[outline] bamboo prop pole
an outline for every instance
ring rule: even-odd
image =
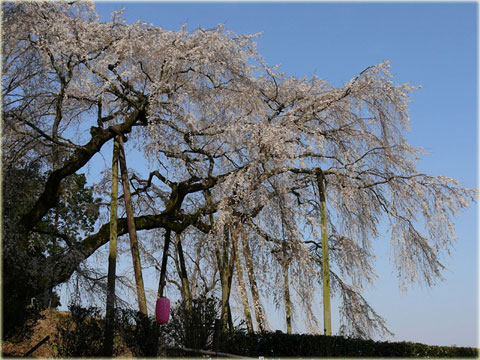
[[[147,316],[147,308],[145,292],[142,274],[141,262],[139,252],[137,236],[135,227],[131,197],[129,186],[128,173],[126,162],[126,158],[124,149],[123,136],[118,136],[119,142],[119,159],[124,196],[127,218],[128,229],[130,240],[131,250],[134,269],[139,309],[141,313]]]
[[[316,175],[320,201],[321,221],[322,252],[322,265],[323,287],[323,304],[324,326],[324,334],[330,336],[331,334],[331,320],[330,297],[330,287],[329,264],[328,243],[327,220],[326,198],[325,194],[326,190],[326,182],[322,170],[317,167]]]
[[[104,356],[111,357],[113,353],[113,343],[115,308],[115,283],[116,271],[117,249],[117,230],[118,216],[117,212],[118,208],[118,171],[119,149],[118,135],[114,138],[112,162],[112,174],[111,197],[110,222],[110,242],[109,247],[108,270],[107,296],[106,305],[105,332]]]

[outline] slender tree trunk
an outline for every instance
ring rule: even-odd
[[[265,332],[266,328],[264,319],[265,319],[263,308],[261,303],[255,276],[252,259],[251,253],[248,244],[244,231],[242,231],[242,239],[244,252],[244,256],[246,261],[247,269],[248,276],[250,284],[256,319],[260,332]]]
[[[171,230],[167,228],[165,235],[165,239],[163,252],[161,268],[157,297],[162,297],[163,295],[164,288],[166,284],[166,269],[168,256],[168,252],[171,239]]]
[[[166,284],[166,269],[168,256],[168,252],[171,238],[171,230],[167,228],[165,235],[165,239],[161,266],[159,284],[157,294],[157,298],[163,297],[164,288]],[[160,331],[160,324],[156,323],[153,329],[154,338],[156,339],[156,343],[152,346],[155,346],[157,350],[157,354],[163,354],[165,349],[164,349],[159,337]]]
[[[218,242],[215,242],[215,253],[217,261],[222,289],[221,308],[221,312],[222,334],[226,333],[230,323],[230,328],[233,329],[233,322],[231,319],[231,313],[229,307],[229,300],[232,281],[235,257],[235,252],[233,246],[229,257],[230,246],[229,239],[230,237],[228,229],[225,227],[222,248],[222,253]],[[204,193],[205,199],[207,204],[210,204],[211,200],[210,192],[207,189]],[[213,214],[210,214],[210,220],[211,228],[213,229],[215,225]],[[232,237],[234,236],[232,226]],[[233,238],[232,241],[236,241]]]
[[[231,319],[229,304],[230,293],[233,275],[233,271],[235,258],[235,254],[234,247],[230,245],[230,241],[235,241],[235,232],[232,227],[230,232],[225,228],[222,254],[220,254],[220,249],[218,245],[216,245],[216,256],[219,267],[222,290],[222,305],[221,310],[222,332],[227,332],[228,328],[233,329],[233,322]]]
[[[127,168],[122,136],[118,136],[119,142],[119,158],[124,195],[127,217],[127,221],[134,269],[137,293],[139,309],[142,314],[147,315],[147,307],[142,272],[140,257],[136,232],[133,213],[133,209],[129,187],[128,172]]]
[[[228,310],[228,324],[230,333],[232,334],[234,330],[233,318],[230,305],[228,300],[227,304]]]
[[[191,284],[196,284],[198,280],[198,278],[201,278],[200,262],[204,240],[202,238],[202,240],[198,242],[196,250],[196,257],[194,263],[194,268],[192,274],[191,280]],[[190,289],[192,299],[198,296],[196,292],[197,287],[192,286]]]
[[[330,298],[330,288],[329,265],[328,245],[327,218],[326,195],[326,188],[324,175],[321,169],[317,169],[317,183],[319,191],[321,218],[322,253],[322,263],[323,285],[323,303],[324,325],[324,334],[330,336],[331,334],[331,321]]]
[[[104,351],[104,356],[111,357],[113,353],[114,323],[115,313],[115,290],[116,270],[117,248],[117,224],[118,178],[118,166],[119,150],[118,137],[115,137],[113,146],[112,169],[111,202],[110,227],[110,239],[108,265],[107,301],[106,302],[105,334]]]
[[[184,294],[188,309],[191,314],[192,311],[192,299],[189,282],[188,281],[188,276],[186,268],[183,250],[180,235],[176,233],[176,243],[178,255],[180,266],[180,275]]]
[[[244,314],[248,333],[254,333],[253,327],[253,323],[248,300],[248,295],[246,289],[243,272],[241,263],[240,258],[240,254],[238,251],[237,244],[238,243],[234,242],[235,249],[236,255],[237,253],[235,264],[236,262],[237,279],[240,290],[240,293],[242,300],[244,310]],[[242,231],[243,233],[243,226]]]
[[[285,306],[286,316],[287,334],[291,334],[292,332],[291,311],[291,303],[289,285],[289,267],[288,263],[283,264],[284,282],[284,296]]]
[[[226,276],[223,262],[218,243],[215,240],[215,253],[217,261],[222,292],[221,303],[221,315],[222,333],[225,333],[227,329],[227,309],[226,305],[227,299],[227,289],[228,283],[226,280]],[[210,219],[213,229],[214,220],[212,215],[210,215]],[[225,238],[224,241],[225,242]]]
[[[231,309],[229,301],[231,292],[232,285],[235,266],[236,256],[237,258],[236,250],[236,246],[234,245],[238,240],[238,228],[231,226],[231,240],[232,244],[231,247],[231,251],[229,261],[226,265],[228,266],[227,270],[228,278],[227,276],[228,286],[227,306],[228,308],[228,322],[230,331],[232,334],[234,330],[233,319]],[[227,252],[228,254],[228,247]]]

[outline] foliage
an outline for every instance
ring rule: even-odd
[[[189,311],[186,301],[177,302],[172,308],[171,313],[171,318],[166,327],[166,331],[173,343],[173,344],[195,349],[211,349],[213,344],[215,319],[220,319],[220,301],[216,298],[203,295],[192,300],[192,312]]]
[[[168,324],[159,326],[153,316],[149,317],[137,311],[129,309],[116,309],[115,329],[116,339],[114,345],[114,353],[119,354],[121,342],[137,357],[150,357],[166,351],[164,345],[175,346],[181,346],[199,349],[211,349],[213,337],[215,319],[219,317],[219,300],[214,298],[204,296],[193,300],[193,314],[189,313],[184,304],[180,302],[172,307],[171,318]],[[104,323],[101,317],[101,310],[95,307],[84,308],[73,303],[69,305],[71,316],[62,318],[57,326],[57,333],[55,344],[58,350],[58,355],[64,357],[97,356],[103,356]]]
[[[215,319],[220,318],[220,303],[218,299],[203,295],[192,300],[192,313],[189,312],[185,301],[179,301],[172,306],[170,317],[168,324],[158,325],[155,321],[153,316],[148,317],[137,311],[126,309],[121,309],[117,310],[116,327],[119,335],[135,356],[156,356],[161,352],[168,351],[163,346],[178,346],[196,349],[211,349],[213,340]]]
[[[255,357],[259,356],[272,357],[364,357],[419,357],[428,358],[461,357],[476,358],[479,354],[478,348],[431,346],[425,344],[405,342],[379,342],[339,336],[331,336],[317,335],[272,333],[248,334],[244,332],[235,332],[233,346],[222,350],[239,355]]]
[[[91,187],[86,187],[86,178],[84,174],[75,174],[65,180],[62,192],[56,208],[50,211],[38,225],[29,237],[28,262],[24,265],[20,260],[22,256],[22,250],[18,245],[19,232],[15,225],[18,219],[33,203],[35,198],[41,191],[42,185],[47,175],[42,174],[41,164],[35,162],[32,166],[23,168],[18,166],[12,165],[3,169],[3,203],[2,252],[4,269],[2,283],[4,296],[2,304],[3,310],[4,340],[13,336],[20,337],[25,322],[30,322],[38,316],[38,312],[49,307],[54,308],[60,304],[58,294],[50,288],[46,287],[41,288],[41,277],[46,276],[45,269],[39,268],[37,264],[47,257],[61,256],[76,238],[80,236],[86,231],[91,231],[98,216],[98,199],[94,199]],[[31,302],[34,297],[35,307],[26,308]]]
[[[103,332],[104,334],[103,324],[100,318],[101,313],[99,309],[94,307],[84,308],[73,303],[69,305],[71,317],[65,317],[59,320],[57,327],[57,332],[55,340],[55,344],[60,357],[89,357],[102,356],[103,352]]]
[[[157,357],[163,343],[159,343],[160,339],[166,336],[165,330],[158,326],[154,318],[146,316],[140,312],[129,309],[119,309],[116,313],[116,327],[119,335],[123,340],[134,356],[141,357]]]
[[[71,246],[73,241],[84,234],[94,230],[94,225],[99,215],[99,199],[94,197],[92,187],[87,186],[85,174],[74,174],[64,180],[59,196],[57,206],[49,211],[37,225],[30,238],[30,256],[45,257],[59,255]],[[31,207],[36,197],[40,194],[42,187],[48,175],[42,173],[41,165],[35,163],[23,168],[17,166],[3,167],[3,193],[7,195],[3,199],[3,226],[4,251],[10,251],[10,240],[17,231],[12,226],[23,213]]]
[[[59,357],[95,357],[104,355],[104,320],[102,317],[102,312],[99,308],[91,307],[85,308],[71,303],[69,306],[70,316],[64,317],[58,322],[55,343]],[[128,309],[119,309],[116,311],[115,328],[115,338],[113,350],[114,356],[119,354],[125,349],[124,345],[129,349],[134,356],[138,357],[157,356],[158,347],[158,339],[163,336],[154,319],[134,310]]]
[[[2,317],[3,329],[2,333],[3,341],[7,340],[16,343],[18,343],[30,338],[33,334],[34,328],[38,321],[45,317],[41,314],[43,308],[36,305],[32,306],[21,303],[20,304],[13,302],[8,303],[8,299],[3,298],[3,309]],[[5,311],[6,308],[10,311]]]
[[[15,245],[18,234],[15,224],[19,216],[32,205],[36,196],[40,193],[42,184],[45,180],[46,175],[42,175],[40,162],[24,168],[12,165],[3,169],[3,202],[2,255],[4,259],[4,268],[9,270],[3,272],[3,291],[5,295],[3,299],[4,339],[14,336],[20,336],[25,323],[33,323],[39,312],[49,307],[54,308],[60,304],[58,295],[51,289],[44,289],[41,293],[33,291],[32,282],[36,278],[32,278],[33,272],[26,273],[19,262],[20,249]],[[81,174],[76,174],[66,179],[58,207],[51,211],[38,225],[30,237],[30,246],[28,250],[28,266],[34,268],[37,260],[41,260],[48,256],[58,256],[69,245],[65,240],[81,235],[82,231],[91,230],[98,216],[98,205],[93,197],[91,188],[87,187],[85,175]],[[31,301],[34,297],[35,306],[27,308]]]

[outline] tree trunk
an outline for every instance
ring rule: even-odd
[[[231,246],[231,250],[229,262],[225,265],[229,267],[227,269],[228,279],[227,277],[228,285],[228,295],[227,299],[228,315],[228,321],[230,332],[232,334],[234,330],[233,319],[229,302],[231,291],[233,279],[235,262],[237,257],[236,250],[236,246],[234,246],[238,239],[238,229],[232,225],[230,229],[231,229],[231,240],[232,244]],[[228,253],[228,247],[227,250]]]
[[[180,276],[182,284],[183,291],[189,312],[192,313],[192,297],[188,280],[188,276],[186,268],[183,250],[180,235],[176,233],[176,243],[178,255],[180,266]]]
[[[238,243],[234,242],[235,250],[236,254],[237,254],[235,263],[236,265],[238,285],[240,289],[240,293],[242,300],[244,310],[244,314],[248,333],[254,333],[253,327],[253,323],[248,300],[248,295],[246,289],[243,272],[241,263],[240,258],[240,254],[238,251],[237,244]],[[244,231],[242,226],[242,232]]]
[[[236,232],[232,226],[230,233],[226,228],[224,234],[222,254],[220,254],[220,249],[218,245],[216,245],[216,255],[219,268],[222,291],[222,305],[221,310],[222,332],[226,334],[228,327],[233,328],[233,323],[231,320],[229,305],[229,301],[232,281],[235,256],[234,246],[230,246],[230,241],[235,241]],[[229,253],[231,248],[231,253]]]
[[[329,266],[328,243],[327,220],[326,195],[326,188],[324,175],[321,169],[317,169],[317,183],[319,191],[321,218],[322,253],[322,263],[323,285],[323,303],[324,325],[324,334],[330,336],[331,334],[331,321],[330,298],[330,287]]]
[[[106,307],[105,330],[104,356],[109,357],[113,355],[114,320],[115,316],[115,291],[117,248],[117,219],[118,179],[118,168],[119,150],[118,137],[115,137],[113,146],[112,169],[111,202],[110,227],[110,239],[108,265],[108,273],[107,296]]]
[[[147,316],[147,307],[142,272],[142,271],[137,238],[133,213],[133,209],[129,187],[128,172],[127,168],[122,136],[118,136],[119,142],[119,158],[124,195],[127,218],[128,229],[130,240],[131,250],[134,269],[139,309],[141,313]]]
[[[228,310],[228,323],[230,334],[232,334],[234,330],[233,318],[230,305],[228,300],[227,304]]]
[[[161,268],[159,283],[159,285],[157,295],[158,298],[163,296],[164,286],[165,288],[166,282],[166,269],[168,256],[168,252],[171,238],[171,230],[167,228],[165,235],[165,239],[163,252]]]
[[[291,303],[289,285],[289,267],[287,262],[283,267],[284,277],[284,298],[285,304],[286,318],[287,334],[291,334],[292,332],[291,311]]]
[[[217,241],[215,243],[215,251],[220,277],[222,291],[221,306],[221,312],[222,334],[227,332],[229,325],[232,330],[233,328],[233,322],[231,318],[231,314],[229,304],[229,300],[232,282],[235,258],[235,248],[232,246],[230,257],[229,256],[230,246],[230,234],[233,242],[236,241],[235,237],[237,232],[231,226],[231,234],[229,233],[229,229],[225,226],[221,253],[220,247]],[[211,203],[211,197],[210,193],[207,189],[204,194],[207,205]],[[210,214],[210,221],[211,229],[213,229],[215,225],[213,214]]]
[[[242,231],[242,239],[244,252],[244,256],[246,261],[247,269],[248,276],[250,284],[256,319],[260,332],[264,332],[266,331],[264,311],[261,303],[255,276],[251,254],[246,237],[245,231]]]
[[[28,244],[27,235],[43,217],[49,210],[57,205],[57,200],[62,180],[76,172],[86,164],[93,156],[99,152],[104,144],[115,136],[111,130],[113,130],[118,133],[125,133],[130,131],[132,127],[137,121],[145,118],[145,109],[146,101],[140,104],[141,109],[133,112],[128,116],[124,123],[112,127],[108,129],[95,128],[91,128],[92,137],[88,143],[76,149],[69,158],[64,161],[63,166],[50,173],[44,189],[42,193],[29,212],[23,215],[17,225],[25,235],[21,240],[20,246],[25,250]],[[95,135],[92,134],[94,129]]]

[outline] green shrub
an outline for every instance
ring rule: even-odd
[[[175,303],[171,310],[171,317],[169,323],[164,327],[169,336],[169,343],[178,346],[182,346],[195,349],[211,349],[213,341],[215,319],[220,317],[220,301],[213,297],[203,296],[193,299],[192,304],[192,313],[188,311],[187,305],[184,301]]]
[[[57,325],[57,333],[54,341],[54,345],[57,350],[57,355],[61,357],[94,357],[103,356],[104,344],[104,320],[101,316],[102,312],[99,308],[93,307],[84,308],[73,304],[69,305],[70,316],[62,317]],[[165,337],[161,332],[153,317],[148,317],[137,311],[126,309],[121,309],[116,311],[115,318],[115,329],[116,339],[114,346],[113,355],[118,356],[127,346],[133,355],[138,357],[157,356],[159,352],[159,338]]]
[[[228,347],[222,347],[222,351],[239,355],[256,357],[260,356],[271,357],[287,356],[294,357],[427,357],[434,358],[449,357],[478,358],[479,350],[474,348],[458,347],[430,346],[425,344],[405,342],[376,342],[372,340],[366,340],[336,336],[297,334],[290,335],[281,333],[273,333],[269,332],[256,334],[249,334],[244,331],[236,331]]]
[[[118,310],[117,309],[115,322],[118,333],[123,340],[125,344],[136,357],[153,357],[157,356],[162,352],[163,342],[160,344],[160,339],[165,338],[165,330],[157,324],[153,316],[149,317],[137,311],[126,309]]]
[[[60,357],[89,357],[102,356],[104,332],[103,322],[100,318],[100,309],[93,307],[85,308],[72,304],[68,307],[72,317],[62,318],[57,325],[57,333],[54,342]]]

